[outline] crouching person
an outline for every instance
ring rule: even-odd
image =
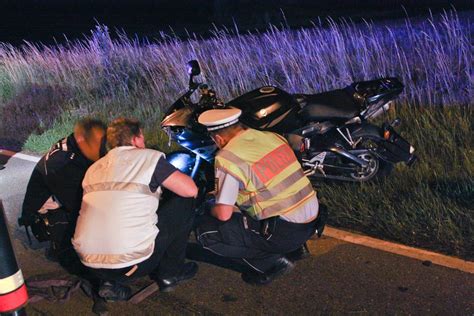
[[[108,300],[127,300],[130,295],[130,288],[125,284],[132,278],[148,275],[158,283],[161,291],[170,291],[179,283],[195,276],[199,267],[193,262],[185,263],[185,250],[194,219],[194,204],[197,188],[192,179],[179,171],[165,160],[165,155],[161,152],[146,148],[143,134],[138,121],[131,119],[121,118],[112,122],[107,129],[107,140],[110,151],[88,169],[83,182],[84,195],[76,230],[72,242],[83,264],[103,280],[99,290],[99,295]],[[174,193],[160,205],[162,187]]]
[[[81,274],[83,269],[71,244],[71,239],[74,232],[82,198],[82,188],[81,184],[87,169],[105,153],[105,138],[106,126],[101,120],[86,118],[76,122],[73,133],[53,145],[47,154],[42,157],[35,167],[29,181],[22,209],[22,214],[19,220],[20,225],[30,226],[36,238],[40,241],[50,240],[50,248],[47,253],[49,259],[56,260],[71,273]]]
[[[216,143],[219,149],[215,159],[216,177],[216,203],[210,211],[210,216],[204,216],[198,225],[197,236],[203,247],[219,255],[235,259],[248,267],[248,272],[243,273],[242,277],[245,282],[256,285],[268,284],[277,277],[290,271],[294,264],[284,255],[302,249],[303,244],[315,233],[318,227],[322,228],[318,201],[316,194],[293,152],[283,137],[273,133],[246,128],[237,121],[242,111],[236,109],[208,110],[199,116],[199,122],[207,127],[210,135]]]

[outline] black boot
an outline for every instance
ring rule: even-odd
[[[254,285],[265,285],[270,283],[276,278],[282,275],[289,273],[293,269],[295,265],[290,261],[284,257],[278,259],[274,266],[268,270],[264,273],[250,272],[243,273],[241,276],[244,282]]]
[[[307,243],[304,243],[302,246],[293,251],[286,254],[285,257],[292,261],[292,262],[300,260],[307,258],[311,255],[310,251],[307,245]]]
[[[181,283],[194,277],[198,271],[198,267],[197,263],[193,262],[187,262],[183,267],[181,271],[178,275],[172,277],[166,278],[159,278],[156,280],[159,286],[161,292],[168,292],[173,291],[175,287]]]
[[[102,281],[98,292],[99,296],[108,301],[126,301],[130,298],[131,294],[131,288],[127,286],[121,284],[117,282],[109,281]]]

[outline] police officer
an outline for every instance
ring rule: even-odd
[[[76,269],[79,262],[70,242],[74,230],[82,199],[82,188],[81,184],[87,169],[101,156],[105,154],[105,138],[106,126],[101,120],[86,118],[76,122],[73,133],[53,145],[47,154],[42,157],[35,167],[30,178],[23,203],[22,212],[19,223],[26,226],[37,225],[36,221],[38,213],[48,213],[53,228],[49,231],[51,240],[51,247],[48,253],[51,259],[58,260],[60,264],[67,268]]]
[[[238,259],[249,267],[248,272],[242,273],[242,279],[249,284],[261,285],[269,283],[275,278],[292,270],[294,264],[283,255],[300,248],[315,233],[319,206],[315,191],[303,171],[292,150],[284,138],[277,134],[247,128],[239,123],[240,109],[213,109],[200,114],[198,121],[207,127],[209,133],[219,148],[215,161],[216,187],[215,193],[216,199],[209,216],[203,218],[197,229],[198,240],[204,248],[222,256]]]

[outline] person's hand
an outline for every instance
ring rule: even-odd
[[[217,191],[215,190],[211,191],[206,193],[206,200],[208,199],[215,198],[215,197],[217,193]]]
[[[206,197],[203,203],[198,207],[197,211],[197,215],[210,215],[211,208],[215,205],[215,198],[212,196],[206,196]]]

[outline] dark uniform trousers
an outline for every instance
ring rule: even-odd
[[[198,240],[203,247],[220,256],[236,259],[238,262],[243,263],[258,272],[263,273],[267,271],[274,266],[277,260],[287,253],[297,249],[305,243],[315,232],[315,226],[316,220],[309,223],[300,224],[288,222],[277,217],[270,220],[267,229],[262,229],[263,221],[258,221],[248,216],[238,213],[234,213],[230,219],[224,222],[208,215],[203,215],[199,220],[198,227],[196,231]]]
[[[135,271],[134,266],[118,269],[89,269],[96,275],[103,280],[116,281],[126,283],[131,279],[148,275],[153,279],[174,277],[179,274],[185,263],[186,249],[189,236],[193,225],[195,213],[195,199],[180,197],[167,191],[167,195],[160,204],[158,211],[158,224],[159,232],[155,240],[154,252],[150,258],[138,264]],[[129,274],[134,270],[133,274]]]

